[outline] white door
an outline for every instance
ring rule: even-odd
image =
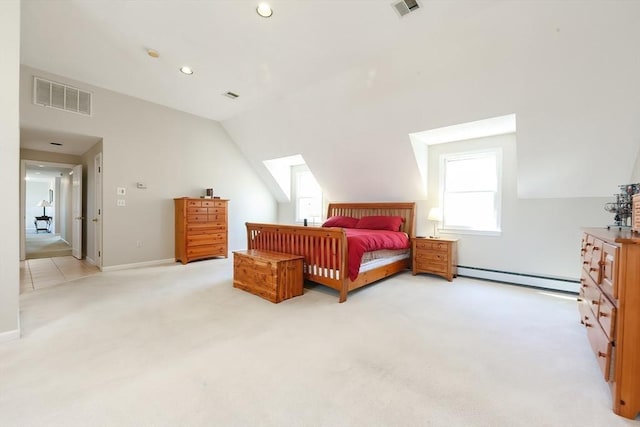
[[[82,205],[82,165],[77,165],[73,167],[72,182],[72,216],[73,220],[72,229],[72,255],[78,259],[82,259],[82,230],[83,226]]]
[[[94,258],[96,266],[100,268],[102,267],[102,194],[102,173],[101,175],[102,154],[100,153],[95,156],[94,162],[95,182],[95,199],[94,218],[92,219],[94,226]]]

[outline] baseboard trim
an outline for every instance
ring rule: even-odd
[[[123,264],[111,266],[102,266],[102,271],[105,272],[123,270],[136,268],[153,266],[169,264],[176,262],[174,258],[169,259],[158,260],[127,264]]]
[[[461,276],[476,278],[498,282],[518,285],[542,289],[546,289],[574,294],[579,292],[579,280],[552,277],[503,271],[465,266],[458,266],[458,275]]]
[[[19,339],[21,335],[19,327],[18,329],[8,331],[0,333],[0,343],[6,342],[14,340]]]

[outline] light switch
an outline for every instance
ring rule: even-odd
[[[117,199],[117,206],[125,206],[125,200],[123,199]]]
[[[117,195],[122,196],[126,195],[126,188],[124,187],[117,187]]]

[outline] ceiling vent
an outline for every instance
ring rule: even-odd
[[[34,77],[34,104],[87,115],[91,116],[92,100],[92,94],[70,86],[43,79],[38,77]]]
[[[402,0],[402,1],[395,3],[392,5],[400,17],[404,16],[410,13],[410,12],[414,12],[420,8],[420,6],[417,0]]]

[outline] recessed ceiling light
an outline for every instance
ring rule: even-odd
[[[153,58],[158,58],[159,56],[159,52],[153,49],[147,49],[147,55]]]
[[[267,18],[272,16],[273,12],[270,6],[266,3],[261,3],[257,6],[256,10],[258,14],[262,17]]]
[[[181,72],[188,75],[192,75],[193,74],[193,70],[189,67],[188,66],[184,66],[180,68],[180,70]]]

